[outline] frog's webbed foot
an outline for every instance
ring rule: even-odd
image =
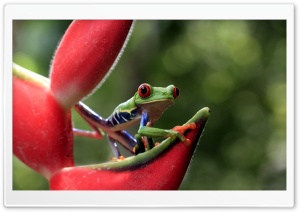
[[[176,136],[180,138],[188,147],[191,143],[191,141],[189,139],[185,138],[184,134],[186,130],[193,129],[197,128],[196,127],[196,124],[195,123],[192,123],[188,124],[180,126],[176,126],[170,130],[172,130],[177,132],[182,136]]]

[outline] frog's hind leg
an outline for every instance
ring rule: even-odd
[[[117,142],[123,146],[130,154],[134,155],[134,147],[136,146],[137,142],[129,133],[124,130],[120,131],[112,131],[111,128],[110,122],[105,119],[104,119],[83,103],[82,102],[78,102],[74,107],[75,109],[91,127],[94,131],[89,131],[77,129],[73,129],[74,134],[76,135],[94,138],[95,139],[99,139],[103,138],[104,134],[103,130],[104,131],[106,132],[109,143],[113,151],[114,156],[118,158],[121,156],[120,152],[117,145]]]
[[[122,157],[118,148],[118,144],[121,144],[124,149],[128,151],[131,155],[135,155],[134,148],[137,144],[137,142],[134,137],[131,136],[127,131],[123,130],[121,131],[113,131],[109,133],[108,134],[107,139],[108,137],[109,142],[115,157],[118,158]]]
[[[91,126],[92,127],[94,131],[83,130],[75,128],[73,128],[73,132],[75,136],[90,137],[88,138],[98,139],[102,139],[103,137],[103,133],[99,130],[98,129],[98,128]]]
[[[99,126],[106,126],[107,124],[106,120],[104,119],[93,111],[87,106],[83,103],[82,102],[78,102],[78,103],[74,105],[74,108],[81,117],[89,124],[92,129],[92,131],[84,130],[73,128],[73,131],[74,135],[88,137],[96,139],[102,139],[104,134],[104,132],[99,129]]]
[[[120,159],[121,155],[120,151],[119,150],[118,146],[115,140],[109,136],[107,136],[110,146],[113,152],[115,158],[116,157],[118,159]]]

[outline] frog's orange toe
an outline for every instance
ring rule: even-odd
[[[176,126],[173,128],[171,129],[178,132],[181,134],[183,134],[186,130],[191,129],[196,129],[196,125],[195,123],[191,123],[189,124],[188,124],[180,126]]]
[[[191,140],[190,139],[186,139],[185,142],[186,146],[190,146],[191,144]]]
[[[189,126],[190,126],[189,129],[196,129],[197,125],[193,122],[194,123],[190,123]]]

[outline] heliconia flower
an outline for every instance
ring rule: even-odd
[[[130,31],[132,21],[89,21],[73,21],[63,38],[54,57],[50,76],[50,80],[16,65],[13,66],[13,154],[27,165],[49,179],[52,174],[64,167],[74,166],[73,155],[73,135],[71,121],[71,114],[70,110],[73,105],[93,90],[107,74],[122,48]]]
[[[120,53],[126,39],[130,33],[129,32],[132,25],[132,20],[126,20],[122,21],[116,20],[77,20],[72,22],[62,39],[54,56],[53,62],[52,62],[50,75],[51,83],[50,87],[58,101],[67,109],[71,108],[76,103],[91,92],[100,82],[111,68],[117,57]]]
[[[192,142],[188,145],[176,138],[168,138],[160,144],[147,152],[121,160],[114,162],[109,162],[101,164],[76,167],[68,167],[55,174],[50,180],[50,189],[55,190],[171,190],[178,189],[185,174],[201,134],[210,114],[210,110],[207,108],[203,108],[190,119],[185,125],[196,123],[196,128],[188,130],[183,134]]]

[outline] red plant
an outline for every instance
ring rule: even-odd
[[[107,74],[120,52],[131,28],[132,21],[74,21],[67,30],[55,54],[51,69],[50,80],[27,70],[17,65],[13,66],[13,153],[24,163],[47,178],[50,183],[50,189],[109,189],[118,190],[123,189],[178,189],[188,166],[195,148],[209,115],[209,109],[205,108],[199,111],[188,123],[196,122],[196,129],[185,131],[185,136],[191,140],[192,144],[188,146],[174,138],[168,138],[158,146],[147,152],[118,161],[82,167],[74,167],[73,148],[73,136],[70,111],[73,105],[93,90]]]

